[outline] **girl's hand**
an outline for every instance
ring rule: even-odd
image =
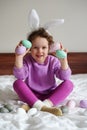
[[[60,60],[61,66],[62,69],[65,70],[68,68],[68,63],[67,56],[68,50],[63,47],[62,43],[60,43],[60,50],[62,50],[66,53],[66,57],[62,58],[57,58]]]
[[[24,47],[21,40],[20,42],[15,49],[15,52],[16,56],[19,56],[23,57],[29,52],[30,48],[26,48],[25,45]]]
[[[19,53],[21,54],[16,53],[18,48],[21,49],[19,48],[23,46],[21,42],[20,40],[20,42],[15,49],[15,66],[18,68],[22,68],[23,66],[23,57],[29,52],[30,48],[26,49],[25,47],[25,51],[23,53]]]
[[[60,41],[60,50],[62,50],[67,53],[68,53],[68,50],[64,48],[62,43]]]

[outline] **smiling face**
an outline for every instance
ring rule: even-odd
[[[48,53],[49,47],[48,42],[46,38],[40,37],[39,36],[35,38],[32,42],[31,54],[35,61],[41,64],[44,63],[45,60],[48,55]]]

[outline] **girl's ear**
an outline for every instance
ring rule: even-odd
[[[32,9],[29,13],[28,18],[28,22],[31,29],[32,30],[37,30],[35,29],[39,28],[40,20],[38,15],[35,9]]]

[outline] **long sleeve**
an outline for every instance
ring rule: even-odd
[[[61,63],[60,65],[59,60],[56,59],[54,66],[54,72],[56,75],[56,77],[62,80],[68,80],[70,77],[72,72],[71,71],[70,67],[68,66],[69,67],[65,70],[61,69]]]
[[[27,63],[28,62],[24,59],[23,63],[23,67],[22,68],[18,68],[15,66],[14,65],[13,72],[14,76],[18,79],[26,80],[25,79],[27,78],[28,74],[29,71],[27,70],[29,69]]]

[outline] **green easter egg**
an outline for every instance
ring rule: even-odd
[[[62,50],[57,50],[56,52],[56,56],[59,58],[64,58],[68,55]]]
[[[9,111],[9,110],[3,107],[1,108],[0,109],[0,113],[8,113]]]
[[[69,108],[66,106],[62,106],[61,109],[63,113],[68,113],[69,112]]]
[[[3,106],[5,107],[4,108],[8,109],[10,113],[13,109],[13,106],[11,104],[7,104]]]
[[[27,40],[23,40],[22,43],[26,48],[31,48],[32,44],[31,42]]]

